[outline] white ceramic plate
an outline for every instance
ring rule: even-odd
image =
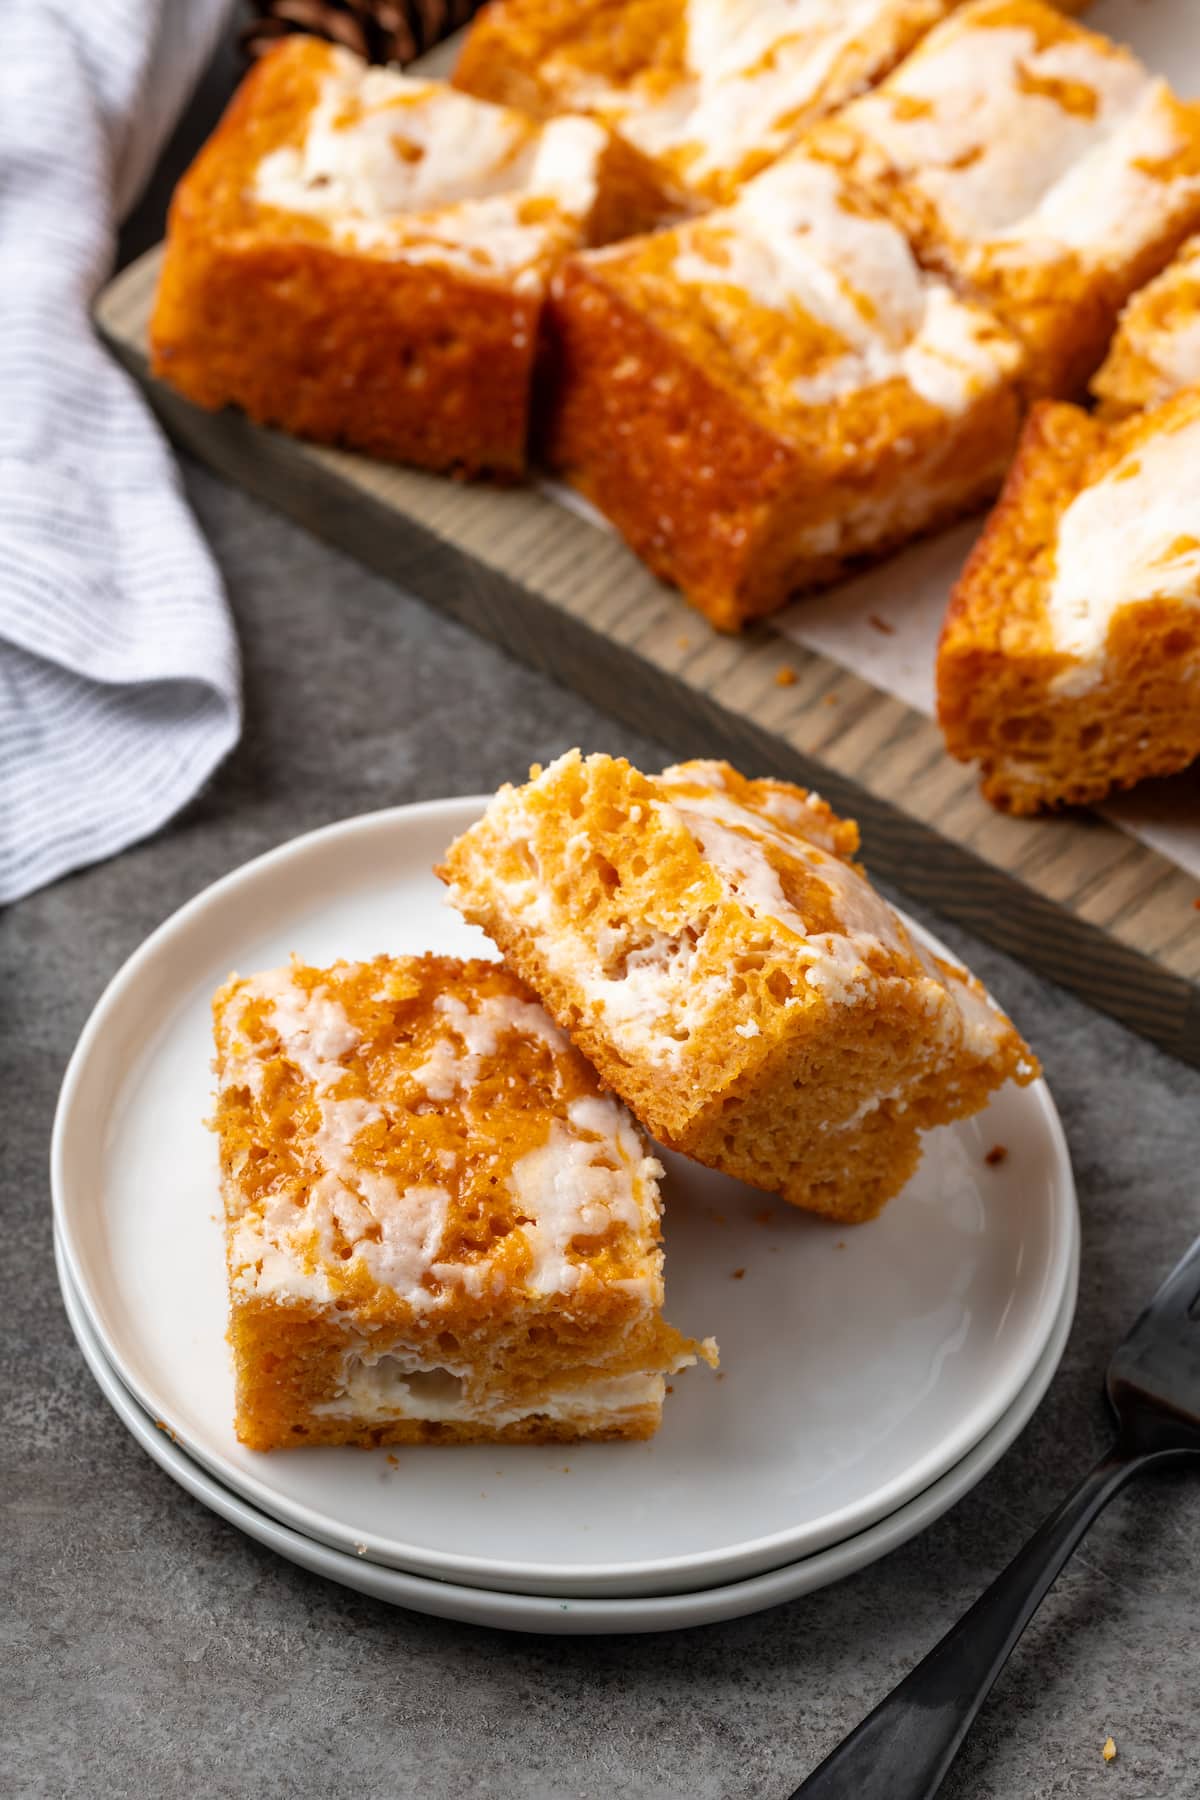
[[[583,1635],[674,1630],[742,1617],[798,1597],[843,1578],[893,1550],[932,1523],[981,1479],[1027,1423],[1053,1377],[1071,1329],[1077,1287],[1078,1241],[1075,1237],[1070,1278],[1049,1342],[1017,1400],[979,1444],[949,1472],[897,1512],[861,1533],[799,1562],[742,1581],[676,1595],[578,1600],[462,1586],[388,1568],[331,1548],[286,1526],[249,1504],[192,1460],[139,1406],[105,1360],[56,1245],[59,1277],[69,1321],[85,1358],[114,1411],[156,1463],[196,1499],[259,1542],[302,1567],[381,1600],[433,1616],[501,1629],[561,1635]]]
[[[673,1158],[668,1201],[668,1316],[685,1332],[718,1336],[725,1366],[720,1382],[702,1368],[678,1377],[661,1434],[649,1444],[399,1450],[388,1455],[327,1448],[255,1455],[234,1440],[215,1144],[202,1122],[210,1109],[209,994],[230,971],[274,965],[294,950],[315,963],[388,951],[478,952],[487,945],[445,905],[430,865],[483,804],[467,798],[356,818],[292,842],[223,879],[166,922],[117,974],[86,1027],[64,1080],[51,1159],[57,1222],[69,1268],[107,1358],[150,1416],[166,1421],[192,1457],[266,1513],[336,1548],[419,1574],[538,1595],[668,1594],[740,1579],[812,1554],[884,1519],[951,1469],[1006,1414],[1042,1357],[1069,1283],[1075,1206],[1069,1159],[1046,1088],[1005,1089],[981,1118],[931,1135],[920,1174],[871,1226],[842,1231]],[[995,1142],[1009,1149],[998,1168],[983,1162]]]

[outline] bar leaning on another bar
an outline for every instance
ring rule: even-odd
[[[482,927],[649,1131],[674,1149],[800,1206],[846,1221],[868,1218],[904,1185],[919,1161],[922,1130],[976,1113],[1006,1078],[1031,1081],[1038,1064],[1018,1033],[969,974],[927,953],[853,860],[859,834],[816,796],[779,781],[748,781],[723,762],[691,762],[649,778],[622,761],[573,751],[518,788],[503,787],[480,820],[451,847],[440,872],[459,911]]]

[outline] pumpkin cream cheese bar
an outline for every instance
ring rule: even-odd
[[[1038,1071],[1033,1054],[971,976],[927,952],[854,862],[858,831],[814,795],[779,781],[747,781],[723,762],[691,762],[648,777],[621,760],[570,752],[519,788],[503,787],[480,820],[451,847],[440,872],[459,911],[483,928],[650,1133],[695,1160],[842,1221],[868,1218],[904,1185],[919,1161],[921,1131],[975,1113],[1006,1078],[1026,1084]]]
[[[545,431],[547,458],[612,521],[637,553],[721,629],[733,630],[782,606],[793,592],[821,585],[990,499],[998,488],[1018,434],[1023,351],[997,317],[920,268],[903,234],[830,165],[795,151],[746,185],[736,203],[683,225],[571,258],[555,278],[548,313],[551,383]]]
[[[569,250],[635,229],[645,214],[617,147],[595,121],[563,117],[543,126],[516,112],[475,100],[443,83],[407,77],[309,37],[294,35],[264,56],[243,83],[216,131],[180,184],[171,206],[164,264],[150,332],[154,372],[203,408],[239,405],[256,421],[438,470],[512,476],[523,472],[541,306],[549,273]]]
[[[997,807],[1019,813],[1099,801],[1111,792],[1187,768],[1200,751],[1200,393],[1194,388],[1112,425],[1070,404],[1045,402],[1033,409],[1002,495],[953,592],[936,660],[939,716],[950,753],[981,766],[983,792]]]
[[[1127,302],[1105,360],[1090,386],[1104,418],[1116,419],[1161,402],[1188,387],[1200,386],[1200,235],[1190,239],[1163,272]]]
[[[710,1340],[697,1346],[664,1323],[658,1165],[629,1116],[520,981],[499,964],[426,956],[282,969],[230,981],[214,998],[217,1103],[239,1438],[257,1451],[298,1445],[645,1438],[659,1425],[666,1375],[716,1351]]]
[[[1028,385],[1033,392],[1071,398],[1102,359],[1124,300],[1165,265],[1184,238],[1200,224],[1200,106],[1181,100],[1124,48],[1036,0],[973,0],[933,30],[879,86],[814,129],[815,146],[838,161],[908,235],[922,260],[982,299],[1024,340],[1029,354]]]

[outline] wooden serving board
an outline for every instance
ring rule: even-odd
[[[682,755],[723,755],[749,773],[778,775],[820,790],[836,809],[859,819],[867,864],[876,874],[1079,994],[1175,1054],[1200,1066],[1200,883],[1149,848],[1092,814],[1033,821],[1002,817],[979,798],[974,772],[948,758],[933,722],[841,666],[761,627],[736,640],[721,636],[648,572],[617,538],[534,490],[471,486],[307,444],[252,425],[237,413],[205,414],[148,376],[147,324],[162,251],[154,250],[123,272],[99,299],[96,323],[115,354],[140,380],[166,429],[182,447],[309,529]]]

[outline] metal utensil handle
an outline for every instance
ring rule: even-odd
[[[971,1608],[909,1675],[860,1723],[791,1796],[791,1800],[927,1800],[936,1793],[992,1685],[1036,1609],[1090,1525],[1123,1483],[1151,1458],[1115,1447],[1061,1504]]]

